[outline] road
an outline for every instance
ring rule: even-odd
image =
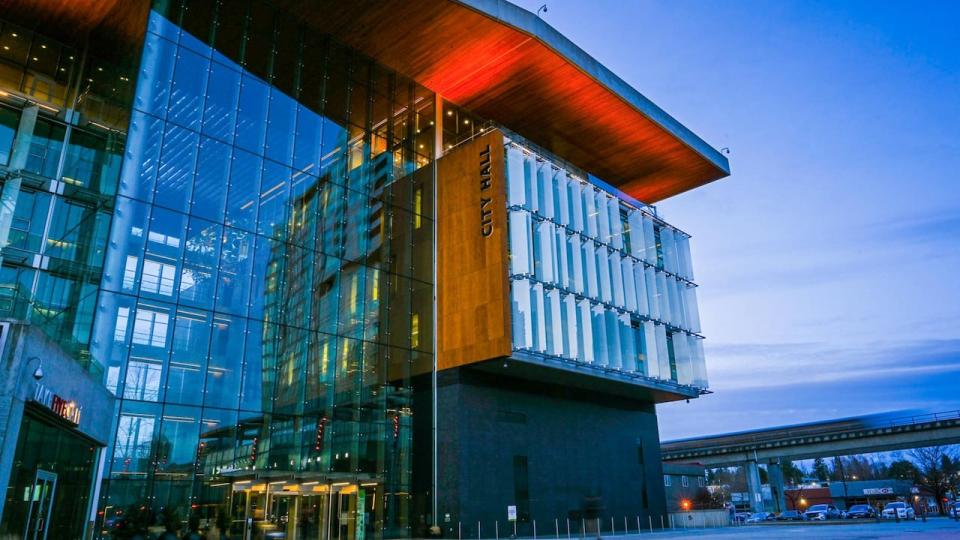
[[[684,538],[733,540],[738,539],[791,540],[799,538],[822,539],[889,540],[908,538],[939,539],[960,539],[960,523],[944,518],[931,518],[925,523],[921,521],[912,522],[867,522],[857,523],[843,522],[820,524],[797,524],[793,525],[779,524],[707,529],[693,529],[657,532],[650,534],[611,537],[631,540]]]

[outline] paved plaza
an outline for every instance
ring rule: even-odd
[[[786,524],[754,525],[713,529],[692,529],[658,532],[648,534],[623,537],[632,539],[655,538],[738,539],[790,540],[798,538],[823,539],[855,539],[860,540],[916,538],[934,539],[945,538],[960,538],[960,523],[946,518],[932,518],[927,521],[893,522],[865,522],[859,523],[841,522],[821,524]]]

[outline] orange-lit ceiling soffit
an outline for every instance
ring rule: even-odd
[[[503,0],[381,0],[323,1],[287,0],[281,2],[299,14],[307,23],[410,77],[453,102],[514,131],[643,202],[652,203],[729,175],[728,160],[534,15]]]

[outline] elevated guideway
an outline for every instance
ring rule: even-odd
[[[783,510],[783,479],[780,464],[783,460],[796,460],[898,450],[960,443],[960,410],[919,414],[902,411],[859,416],[661,442],[662,461],[675,463],[696,462],[710,468],[730,466],[742,466],[746,468],[748,489],[751,494],[751,506],[758,511],[762,510],[758,464],[766,465],[776,506]]]

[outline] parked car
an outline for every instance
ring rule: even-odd
[[[845,518],[850,519],[861,519],[876,518],[877,514],[876,510],[872,507],[868,505],[853,505],[846,513]]]
[[[746,523],[759,523],[769,521],[773,521],[775,518],[775,514],[768,512],[758,512],[752,514],[746,519]]]
[[[916,515],[913,507],[901,501],[887,503],[882,512],[881,517],[884,519],[897,519],[895,518],[916,520]]]
[[[780,513],[776,518],[776,520],[781,521],[798,521],[803,520],[803,515],[799,511],[795,510],[788,510]]]
[[[957,501],[947,504],[948,513],[951,518],[957,518],[960,513],[960,501]]]
[[[834,505],[818,504],[810,507],[804,514],[804,520],[818,520],[822,521],[832,519],[839,519],[841,514],[839,510]]]

